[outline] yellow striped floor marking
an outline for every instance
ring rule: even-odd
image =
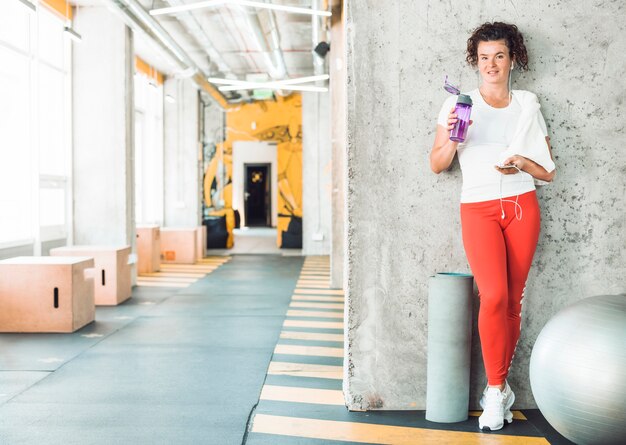
[[[161,270],[165,269],[172,270],[189,270],[204,271],[208,271],[210,272],[215,270],[219,267],[208,266],[188,265],[178,265],[169,264],[165,265],[161,265]]]
[[[328,289],[331,287],[328,285],[308,284],[305,284],[297,283],[296,288],[305,289]]]
[[[346,422],[256,414],[251,432],[317,439],[393,445],[438,445],[442,444],[453,445],[550,445],[545,438],[525,436],[494,435],[482,433],[451,431],[417,428],[370,424],[355,422]]]
[[[342,296],[344,295],[344,291],[340,289],[323,289],[319,290],[303,289],[295,289],[294,292],[296,294],[319,295],[338,295]]]
[[[328,280],[298,280],[298,286],[303,286],[309,284],[322,285],[322,284],[326,287],[330,287],[330,281]]]
[[[165,278],[161,277],[152,277],[140,275],[137,279],[145,282],[149,281],[154,282],[163,282],[163,281],[183,283],[192,283],[197,281],[197,278],[192,278],[170,277]]]
[[[201,278],[205,276],[207,274],[199,273],[189,273],[167,272],[153,272],[155,273],[150,273],[142,274],[142,276],[153,277],[180,277],[197,278]]]
[[[330,341],[343,342],[344,340],[343,334],[335,334],[319,333],[311,332],[289,331],[282,331],[279,338],[286,339],[304,340],[319,341]]]
[[[189,287],[189,284],[183,283],[160,282],[139,282],[138,280],[137,284],[138,286],[155,287],[165,287],[180,288],[184,288]]]
[[[290,307],[301,308],[307,308],[328,309],[344,309],[344,303],[322,303],[300,302],[290,302]]]
[[[324,282],[331,281],[326,277],[322,277],[315,275],[316,276],[308,275],[300,275],[300,278],[298,278],[298,281],[312,281],[326,283]]]
[[[330,289],[330,287],[329,283],[323,284],[322,283],[318,284],[303,284],[299,282],[296,286],[298,287],[296,288],[301,288],[320,289]]]
[[[513,417],[513,419],[518,420],[527,420],[527,419],[524,414],[520,411],[512,411]],[[469,415],[471,416],[478,417],[482,415],[482,411],[469,411]]]
[[[329,405],[334,405],[345,406],[345,403],[342,391],[338,390],[332,390],[312,388],[288,387],[269,385],[264,385],[260,397],[261,400],[269,400],[285,402],[303,403]]]
[[[342,297],[326,296],[320,296],[300,295],[293,295],[291,300],[306,301],[327,301],[340,302],[344,302],[344,298]]]
[[[303,377],[317,378],[334,379],[341,380],[343,377],[343,370],[342,366],[323,365],[281,362],[271,362],[267,374],[274,375],[285,375]]]
[[[344,352],[343,348],[312,346],[291,345],[277,344],[274,351],[275,354],[295,355],[329,357],[344,357]]]
[[[167,263],[169,264],[161,264],[161,268],[162,267],[173,269],[187,269],[208,270],[215,270],[219,268],[220,266],[205,265],[191,264],[171,264]]]
[[[331,318],[336,318],[343,319],[344,317],[343,312],[319,311],[294,310],[293,310],[287,310],[287,317],[308,317]]]
[[[301,327],[308,328],[331,329],[343,329],[344,327],[343,322],[327,322],[319,321],[297,320],[285,320],[283,326],[288,327]]]
[[[165,273],[187,273],[200,274],[207,275],[213,272],[212,270],[191,269],[181,268],[173,269],[162,267],[161,266],[160,272]]]

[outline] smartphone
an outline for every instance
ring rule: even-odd
[[[518,168],[514,165],[512,164],[509,164],[505,165],[496,165],[496,167],[504,169],[511,168]]]

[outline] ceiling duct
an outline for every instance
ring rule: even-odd
[[[219,103],[223,108],[227,108],[229,99],[223,95],[220,91],[207,81],[207,76],[195,63],[188,55],[165,30],[143,7],[137,0],[106,0],[107,3],[121,13],[127,25],[134,29],[146,34],[161,46],[161,47],[172,59],[179,66],[181,71],[193,72],[191,79],[201,89],[205,91]]]
[[[287,76],[287,69],[280,43],[280,37],[273,11],[266,9],[261,9],[257,11],[253,8],[241,7],[240,5],[239,9],[246,22],[256,45],[263,55],[263,59],[265,63],[267,72],[272,80],[284,80]],[[283,97],[292,93],[280,90],[276,92]]]
[[[175,14],[176,18],[181,23],[203,48],[209,57],[209,62],[210,66],[215,65],[218,71],[224,74],[230,74],[233,72],[223,58],[215,48],[196,17],[191,11],[185,11]],[[167,4],[172,7],[181,6],[185,4],[182,0],[166,0]],[[207,77],[215,77],[216,73],[214,72],[209,72]]]

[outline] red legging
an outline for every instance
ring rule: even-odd
[[[505,382],[520,334],[521,320],[521,306],[526,281],[536,247],[540,229],[540,213],[535,190],[518,196],[518,203],[522,208],[521,220],[516,219],[515,202],[503,201],[505,217],[503,219],[500,199],[482,202],[461,204],[461,216],[463,241],[468,261],[479,289],[480,303],[478,323],[484,363],[489,385],[499,385]],[[505,199],[515,201],[515,197]]]

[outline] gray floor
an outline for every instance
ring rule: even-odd
[[[0,334],[0,444],[106,444],[121,443],[150,444],[240,444],[244,435],[247,419],[258,399],[266,372],[303,260],[299,257],[245,255],[236,257],[187,289],[135,288],[132,299],[116,308],[97,308],[97,321],[73,334]]]
[[[232,249],[208,249],[208,255],[254,254],[272,254],[286,256],[302,256],[302,249],[282,249],[276,246],[277,229],[268,227],[245,227],[233,230],[234,238],[234,245]]]

